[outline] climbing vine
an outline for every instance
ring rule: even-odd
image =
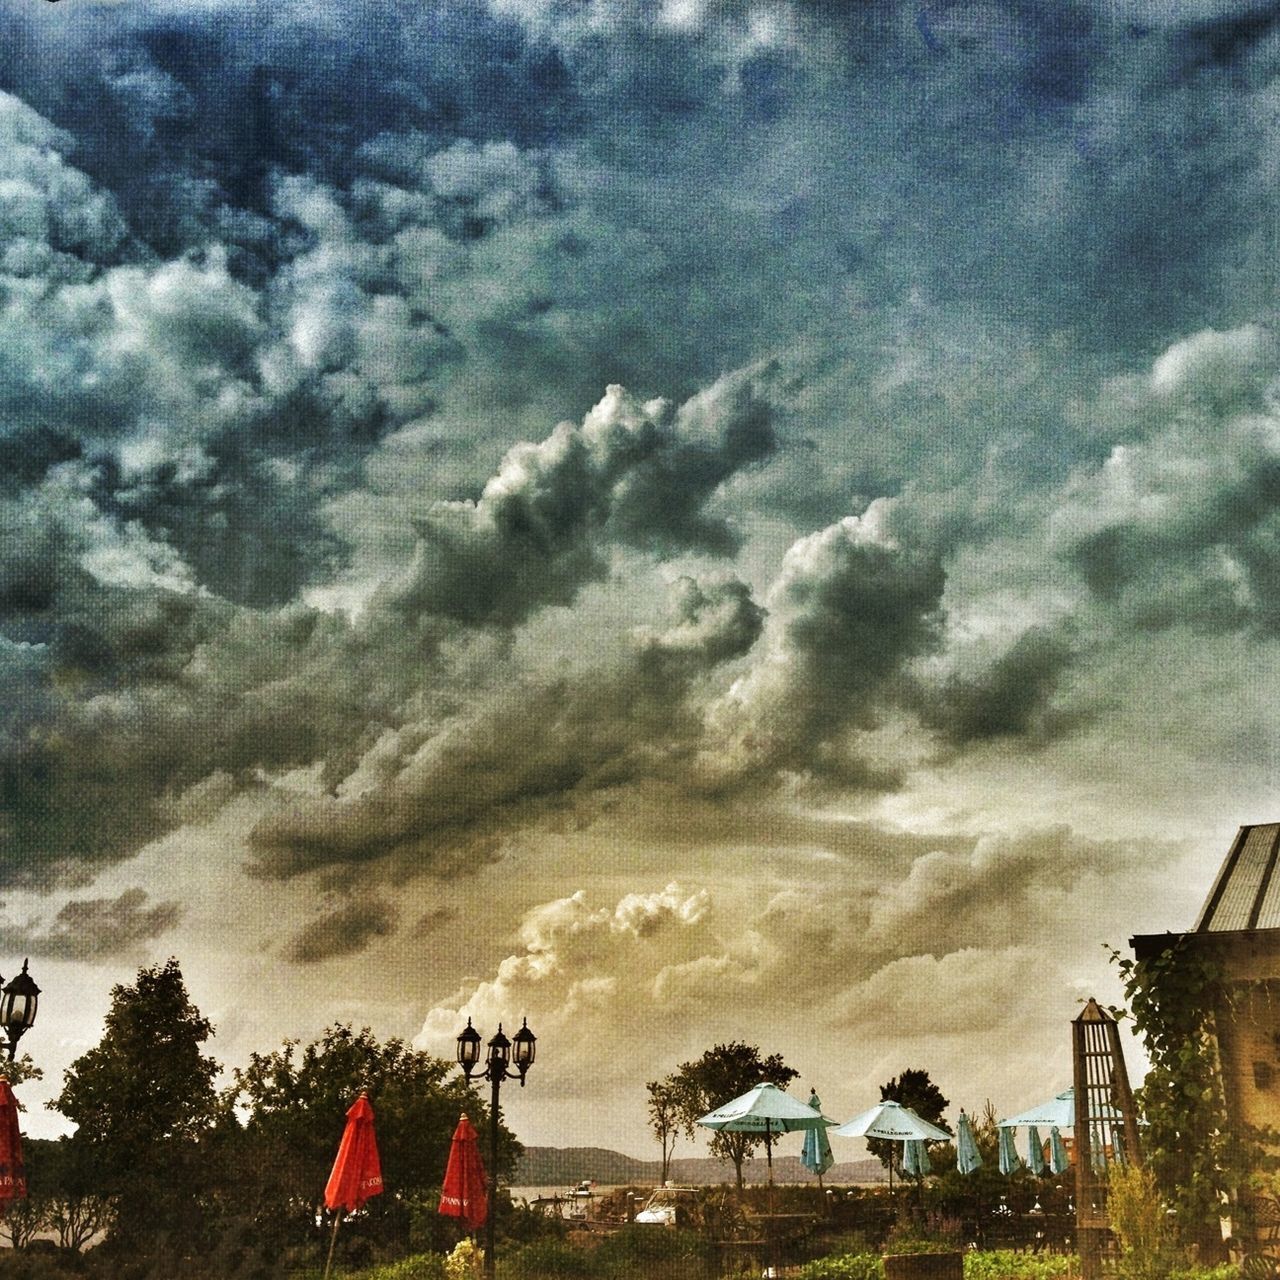
[[[1143,1154],[1167,1204],[1174,1210],[1181,1235],[1187,1240],[1217,1233],[1223,1197],[1232,1194],[1274,1161],[1264,1154],[1260,1141],[1268,1135],[1232,1127],[1222,1089],[1214,1025],[1215,1016],[1235,1016],[1232,997],[1219,962],[1177,937],[1163,952],[1137,961],[1111,953],[1122,977],[1130,1014],[1143,1039],[1150,1065],[1137,1099],[1145,1123],[1142,1134]]]

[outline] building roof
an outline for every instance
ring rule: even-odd
[[[1241,826],[1205,903],[1195,929],[1197,933],[1280,928],[1280,876],[1277,872],[1277,855],[1280,850],[1280,822]]]

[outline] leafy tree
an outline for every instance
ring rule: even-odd
[[[881,1099],[898,1102],[914,1111],[920,1118],[932,1124],[939,1125],[949,1101],[931,1080],[928,1071],[921,1069],[907,1069],[880,1087]],[[870,1152],[878,1158],[886,1168],[891,1160],[900,1161],[903,1147],[901,1142],[883,1139],[869,1139],[867,1145]]]
[[[671,1161],[675,1142],[681,1127],[681,1087],[675,1076],[668,1076],[665,1080],[648,1082],[646,1086],[649,1098],[648,1107],[650,1126],[661,1146],[662,1154],[661,1181],[665,1183],[669,1178]]]
[[[213,1081],[220,1067],[200,1050],[214,1029],[191,1002],[176,958],[165,963],[139,970],[135,984],[114,986],[102,1041],[67,1068],[61,1093],[49,1104],[78,1126],[68,1145],[71,1190],[106,1197],[114,1201],[116,1213],[113,1236],[119,1244],[147,1237],[189,1244],[198,1234],[202,1189],[209,1176],[207,1145],[220,1109]]]
[[[715,1045],[697,1060],[680,1064],[672,1079],[678,1092],[681,1127],[692,1138],[697,1131],[696,1122],[699,1117],[742,1094],[761,1082],[770,1082],[784,1089],[799,1073],[785,1064],[781,1056],[775,1053],[763,1058],[758,1047],[739,1042]],[[762,1140],[759,1134],[721,1130],[713,1134],[710,1143],[711,1153],[734,1164],[737,1189],[741,1192],[743,1184],[743,1162],[752,1155]]]
[[[416,1050],[395,1037],[381,1044],[370,1030],[335,1024],[309,1045],[290,1040],[272,1054],[253,1054],[248,1067],[236,1071],[233,1092],[237,1107],[247,1113],[242,1133],[234,1138],[240,1202],[262,1223],[292,1219],[296,1230],[306,1231],[315,1220],[345,1122],[345,1113],[361,1090],[367,1090],[375,1113],[375,1129],[384,1180],[390,1194],[370,1201],[370,1218],[385,1220],[411,1202],[431,1199],[441,1185],[454,1128],[465,1111],[485,1139],[489,1131],[489,1110],[469,1084],[454,1072],[453,1064]],[[509,1174],[521,1149],[513,1134],[499,1125],[499,1170]],[[406,1221],[395,1226],[383,1221],[382,1230],[408,1232]]]

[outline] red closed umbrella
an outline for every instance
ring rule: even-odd
[[[351,1212],[361,1207],[369,1198],[382,1192],[383,1186],[379,1158],[373,1124],[373,1111],[366,1094],[362,1093],[347,1111],[347,1121],[332,1171],[325,1190],[325,1204],[331,1210],[344,1209]]]
[[[362,1207],[369,1198],[384,1191],[373,1123],[373,1110],[365,1093],[361,1094],[348,1110],[346,1124],[325,1192],[325,1206],[336,1213],[334,1228],[325,1274],[327,1279],[332,1265],[333,1253],[342,1210],[352,1212]]]
[[[0,1076],[0,1213],[16,1198],[24,1198],[28,1195],[18,1118],[17,1101],[7,1078]]]
[[[439,1213],[458,1217],[473,1231],[486,1222],[488,1210],[487,1180],[479,1149],[477,1132],[464,1112],[460,1119],[453,1135],[443,1184]]]

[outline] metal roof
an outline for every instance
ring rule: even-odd
[[[1280,850],[1280,822],[1242,826],[1226,857],[1196,925],[1196,932],[1210,932],[1280,928],[1280,876],[1277,872],[1277,855]]]

